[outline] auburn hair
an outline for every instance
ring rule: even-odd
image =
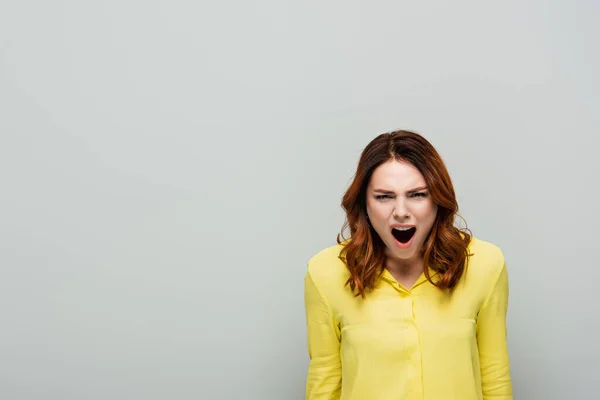
[[[414,166],[423,175],[429,190],[431,199],[438,207],[436,218],[420,252],[424,262],[424,273],[428,281],[439,288],[451,291],[458,283],[466,268],[469,255],[468,248],[472,235],[467,227],[461,229],[455,226],[455,219],[458,215],[458,206],[452,181],[443,160],[430,142],[417,133],[404,130],[399,130],[381,134],[371,141],[362,151],[353,180],[344,195],[341,205],[347,215],[341,231],[337,236],[337,244],[344,244],[338,257],[347,265],[350,275],[346,283],[356,296],[365,297],[366,293],[374,288],[378,279],[384,271],[386,257],[385,252],[386,246],[377,233],[368,222],[366,208],[366,191],[374,170],[383,163],[393,160],[407,162]],[[436,272],[438,276],[434,282],[427,266]],[[349,227],[350,231],[350,238],[344,238],[344,230]]]

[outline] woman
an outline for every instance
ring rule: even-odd
[[[473,237],[467,228],[461,230],[453,225],[459,209],[451,179],[439,154],[425,138],[410,131],[396,131],[378,136],[363,150],[354,179],[341,201],[348,218],[335,245],[321,251],[309,260],[305,281],[305,303],[308,331],[308,348],[310,359],[306,388],[306,399],[380,400],[393,399],[454,400],[513,400],[505,326],[508,300],[508,276],[503,254],[495,245]],[[343,229],[350,226],[350,239],[343,238]]]

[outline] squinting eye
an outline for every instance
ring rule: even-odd
[[[380,195],[376,196],[377,201],[378,200],[381,200],[386,198],[390,198],[390,196],[388,195]]]
[[[427,197],[427,193],[423,192],[419,192],[421,193],[416,193],[411,197]]]

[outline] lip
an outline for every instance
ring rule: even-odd
[[[406,249],[411,247],[415,239],[416,235],[416,234],[406,243],[402,243],[395,239],[392,234],[392,239],[396,246],[401,249]]]
[[[416,232],[415,233],[410,240],[406,243],[402,243],[397,240],[396,239],[392,233],[392,239],[394,243],[398,248],[402,249],[406,249],[411,247],[416,237]],[[416,231],[416,227],[417,226],[410,224],[393,224],[390,226],[390,230],[393,231],[393,228],[397,227],[408,228],[415,228]]]
[[[391,226],[390,224],[390,229],[392,229],[396,227],[405,228],[411,228],[416,227],[415,225],[407,224],[392,224]]]

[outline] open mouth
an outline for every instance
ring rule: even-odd
[[[411,228],[402,230],[395,228],[392,229],[392,233],[395,238],[401,243],[405,243],[409,242],[415,233],[416,232],[416,228],[415,227],[411,227]]]

